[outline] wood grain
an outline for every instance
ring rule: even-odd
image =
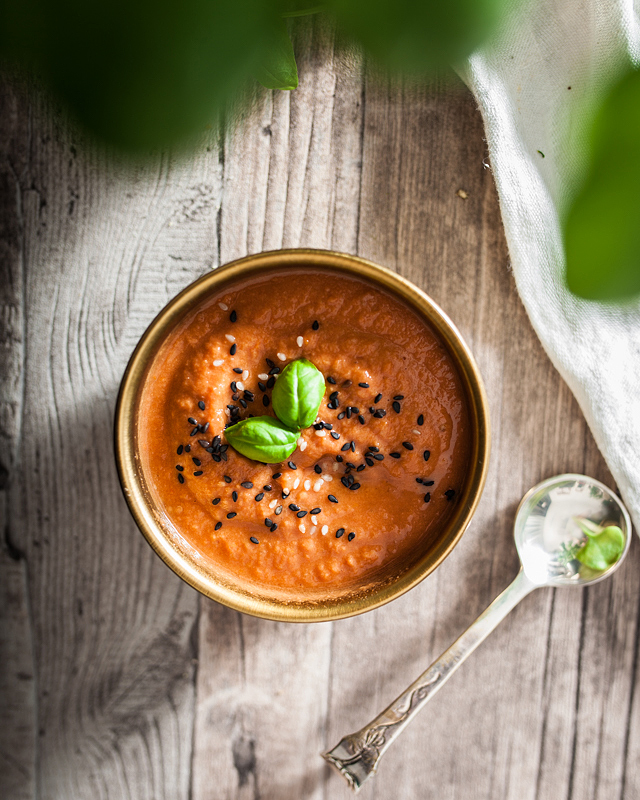
[[[515,291],[479,114],[468,91],[447,79],[420,86],[370,76],[359,58],[336,47],[332,30],[315,20],[297,30],[301,85],[294,94],[256,92],[251,109],[223,130],[205,130],[191,157],[165,153],[139,165],[85,142],[33,88],[6,81],[1,88],[0,231],[0,368],[0,504],[4,533],[0,560],[3,725],[0,729],[0,796],[18,800],[315,800],[349,798],[347,787],[318,754],[369,720],[426,667],[516,574],[517,562],[511,531],[514,509],[529,485],[563,470],[585,472],[613,484],[576,403],[542,350]],[[296,626],[249,618],[196,596],[152,554],[135,528],[120,493],[112,460],[112,415],[119,378],[141,332],[166,301],[193,279],[222,263],[247,253],[292,246],[324,247],[354,252],[395,269],[425,289],[455,321],[475,354],[486,383],[494,428],[489,482],[472,525],[448,560],[415,590],[382,609],[340,623]],[[365,800],[400,797],[404,800],[634,800],[639,796],[640,702],[638,695],[640,552],[635,540],[626,564],[611,580],[582,591],[540,590],[524,601],[452,680],[384,758],[378,776],[361,791]]]

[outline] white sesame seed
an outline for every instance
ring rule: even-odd
[[[320,437],[325,437],[326,435],[326,431],[323,429],[318,429],[320,430],[315,430],[315,434]]]
[[[297,341],[298,348],[303,346],[303,341],[304,341],[302,336],[298,336],[296,341]]]
[[[336,472],[339,470],[340,466],[340,464],[338,463],[334,463],[333,466],[333,471]]]
[[[307,443],[305,440],[301,440],[299,446],[300,451],[303,452],[307,447]]]
[[[258,379],[262,381],[267,381],[269,377],[268,374],[264,373],[260,373],[259,375],[258,373]]]
[[[236,340],[235,336],[231,334],[225,334],[225,337],[230,343],[234,343]]]
[[[221,359],[218,359],[213,361],[213,366],[220,366],[225,362]]]
[[[249,376],[249,372],[248,370],[244,370],[242,374],[242,378],[244,382],[245,381],[247,380]]]
[[[326,482],[330,482],[333,480],[333,476],[332,476],[328,474],[322,474],[322,479]]]
[[[317,532],[317,528],[318,527],[314,526],[310,529],[309,534],[310,532],[310,536],[311,535],[315,534]]]
[[[420,433],[420,431],[416,429],[415,430],[414,428],[413,433],[419,435]]]
[[[310,518],[313,525],[317,525],[317,516],[315,515],[311,515]]]
[[[285,498],[289,496],[290,492],[288,489],[284,489],[282,495],[283,493],[283,498]]]
[[[228,418],[230,415],[230,410],[227,408],[225,408],[224,411],[225,414]]]
[[[273,508],[277,505],[278,501],[276,498],[269,503],[269,508]]]
[[[293,489],[297,489],[299,487],[300,483],[300,479],[298,478],[296,478],[293,484]]]
[[[323,486],[324,482],[322,479],[318,479],[314,484],[313,488],[315,492],[317,492],[321,490]]]
[[[306,491],[310,491],[309,490],[311,486],[311,482],[308,478],[306,481],[305,479],[303,486]]]
[[[283,353],[279,353],[281,352],[277,353],[277,357],[282,361],[285,361],[286,359],[286,355]]]
[[[221,302],[219,303],[218,304],[220,309],[224,311],[228,311],[228,307],[225,303]]]
[[[329,525],[323,525],[321,529],[322,536],[327,534],[329,529],[328,526]]]
[[[301,533],[305,533],[306,532],[306,528],[304,524],[302,523],[299,524],[299,529]]]
[[[244,384],[240,381],[236,381],[236,386],[238,391],[244,391],[245,388]]]

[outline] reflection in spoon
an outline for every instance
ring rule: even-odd
[[[386,710],[358,732],[345,736],[336,747],[322,756],[338,770],[356,792],[375,771],[380,758],[399,734],[458,667],[521,600],[534,589],[544,586],[580,586],[600,581],[617,569],[628,551],[632,529],[629,514],[615,494],[602,483],[582,475],[568,474],[547,479],[531,489],[519,504],[514,526],[514,537],[521,564],[520,571],[512,583],[449,648],[401,695]],[[577,517],[587,518],[597,525],[617,525],[624,535],[624,546],[619,559],[605,570],[596,571],[587,567],[575,558],[575,553],[586,537],[576,521]]]

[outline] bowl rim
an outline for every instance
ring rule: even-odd
[[[196,279],[165,305],[148,326],[138,342],[129,360],[120,385],[115,409],[114,432],[115,458],[120,484],[129,509],[138,527],[153,550],[180,577],[202,594],[235,610],[255,616],[276,621],[304,622],[327,621],[351,617],[382,606],[413,588],[437,568],[459,542],[478,505],[488,472],[491,435],[488,402],[483,382],[475,360],[457,328],[448,316],[425,292],[397,273],[361,257],[329,250],[296,248],[261,252],[231,261]],[[383,288],[406,303],[433,327],[453,358],[467,395],[473,436],[470,466],[462,495],[453,514],[447,520],[430,559],[423,556],[409,569],[392,582],[380,584],[373,592],[329,603],[287,601],[255,596],[215,581],[211,573],[207,576],[170,542],[146,498],[142,480],[142,469],[136,446],[136,412],[146,374],[162,345],[178,323],[194,308],[225,285],[256,273],[293,267],[328,269],[363,279]]]

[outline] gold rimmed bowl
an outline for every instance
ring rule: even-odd
[[[397,274],[361,258],[323,250],[297,249],[256,254],[230,263],[207,274],[186,288],[161,311],[142,336],[128,364],[120,387],[115,416],[115,454],[122,490],[135,521],[152,548],[175,573],[204,595],[238,611],[273,620],[299,622],[327,621],[352,616],[383,605],[417,585],[443,561],[461,538],[478,504],[487,474],[490,443],[488,405],[481,377],[470,351],[450,319],[425,293]],[[471,436],[469,465],[454,509],[425,548],[406,557],[403,563],[393,562],[364,585],[291,594],[244,584],[216,569],[215,564],[202,558],[175,528],[154,498],[143,469],[139,443],[139,415],[144,386],[154,361],[171,335],[187,316],[213,296],[239,282],[286,268],[324,270],[358,278],[386,291],[410,306],[437,334],[450,356],[459,374],[469,412]]]

